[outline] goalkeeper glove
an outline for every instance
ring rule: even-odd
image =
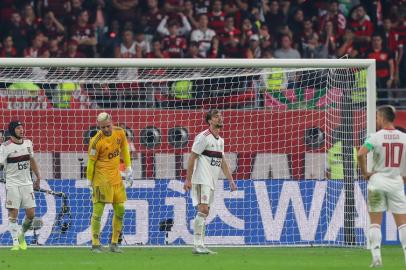
[[[87,181],[87,185],[90,191],[91,196],[93,193],[93,188],[92,183],[89,179],[85,180]]]
[[[132,173],[133,175],[133,171],[131,167],[127,167],[124,173],[124,182],[125,188],[131,187],[133,183],[133,178]]]

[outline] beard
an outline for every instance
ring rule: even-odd
[[[219,123],[215,125],[215,128],[221,129],[223,126],[223,124],[221,123]]]

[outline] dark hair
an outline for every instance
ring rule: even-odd
[[[218,114],[220,111],[217,109],[213,109],[209,110],[206,114],[206,115],[205,119],[207,124],[209,124],[209,120],[211,120],[213,116],[214,115]]]
[[[379,107],[378,107],[377,111],[381,113],[385,120],[389,121],[390,122],[394,122],[396,115],[396,111],[394,107],[390,105],[383,105]]]

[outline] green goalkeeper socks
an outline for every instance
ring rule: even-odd
[[[113,204],[114,214],[112,228],[113,232],[112,233],[112,241],[111,239],[112,244],[116,244],[118,243],[118,239],[121,232],[123,223],[123,219],[125,211],[124,204],[122,203],[116,203],[118,204]]]
[[[93,212],[91,220],[92,243],[93,246],[99,246],[100,244],[100,235],[101,223],[101,219],[103,212],[105,204],[100,202],[93,204]]]

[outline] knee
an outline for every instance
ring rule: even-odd
[[[103,213],[104,208],[104,204],[100,203],[95,203],[93,206],[93,210],[92,217],[93,219],[100,220]]]
[[[125,208],[123,203],[116,203],[118,204],[113,204],[114,214],[117,218],[123,219],[125,212]]]
[[[198,207],[198,212],[205,214],[207,216],[209,213],[209,209],[208,205],[204,204],[200,204]]]

